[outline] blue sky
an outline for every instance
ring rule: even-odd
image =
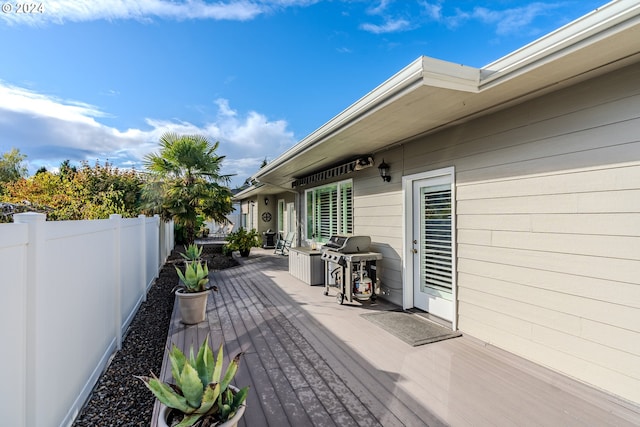
[[[264,158],[273,159],[422,55],[480,68],[607,3],[587,0],[547,1],[512,1],[385,0],[375,1],[343,0],[324,1],[304,0],[47,0],[31,3],[38,10],[18,14],[18,3],[5,1],[0,16],[0,154],[16,147],[26,156],[31,173],[42,166],[54,171],[63,160],[113,163],[119,166],[141,169],[143,156],[156,151],[159,137],[167,131],[202,134],[221,144],[217,154],[225,155],[224,173],[235,174],[231,186],[238,186],[257,169]]]

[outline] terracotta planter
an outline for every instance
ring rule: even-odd
[[[236,427],[239,421],[242,417],[245,411],[246,407],[246,400],[245,403],[241,406],[233,417],[227,421],[221,424],[218,424],[217,427]],[[158,420],[158,427],[169,427],[167,422],[167,418],[172,410],[164,405],[161,405]],[[234,386],[229,385],[229,387],[235,394],[240,390]]]
[[[206,320],[206,308],[209,291],[189,293],[179,290],[175,292],[178,300],[181,317],[181,322],[185,324],[196,324]]]

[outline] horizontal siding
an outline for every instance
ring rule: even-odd
[[[475,319],[469,318],[461,312],[460,317],[460,322],[465,324],[465,333],[477,337],[482,336],[484,341],[495,343],[500,347],[504,347],[511,352],[570,376],[633,401],[638,402],[638,382],[637,378],[612,370],[610,366],[604,367],[582,358],[582,354],[572,350],[568,352],[561,351],[551,346],[539,343],[527,337],[505,331],[503,327],[493,327],[481,321],[483,319]]]
[[[386,257],[380,262],[382,283],[391,289],[390,301],[402,305],[404,215],[402,177],[446,167],[455,167],[458,282],[458,326],[463,332],[636,402],[640,402],[640,200],[640,64],[635,64],[605,77],[588,81],[505,110],[413,140],[374,156],[377,162],[384,158],[391,168],[391,183],[382,182],[374,169],[354,175],[354,234],[371,235],[374,249]]]
[[[396,186],[382,182],[376,171],[375,175],[367,178],[358,180],[354,186],[354,234],[370,236],[372,240],[371,250],[382,254],[383,259],[377,262],[378,274],[381,284],[381,289],[384,298],[398,305],[402,305],[403,296],[402,259],[403,235],[404,225],[402,219],[402,192],[397,190]],[[385,161],[397,163],[399,159],[395,156],[385,156]],[[397,173],[396,180],[401,176]]]
[[[600,104],[594,102],[607,88],[591,84],[593,91],[585,100],[588,108],[551,117],[542,112],[537,122],[533,109],[529,118],[536,123],[480,138],[472,150],[456,153],[458,248],[459,326],[462,330],[479,338],[637,402],[640,397],[640,213],[640,98],[637,90],[620,94],[617,100],[610,98]],[[567,102],[559,102],[553,108],[557,110]]]
[[[520,176],[516,178],[485,182],[477,182],[472,185],[462,185],[457,188],[457,200],[461,201],[469,199],[484,199],[541,195],[576,193],[587,193],[626,190],[634,190],[640,188],[640,182],[639,165],[634,162],[616,167],[599,168],[568,171],[561,174],[562,178],[560,181],[558,173],[532,176]],[[585,180],[585,172],[588,172],[589,180]]]
[[[466,243],[475,244],[480,242],[494,246],[504,248],[525,249],[535,251],[541,251],[600,257],[605,258],[615,258],[631,260],[640,260],[640,236],[619,236],[553,233],[543,233],[519,231],[481,230],[461,230],[458,234],[458,243]]]
[[[613,304],[623,305],[635,308],[640,308],[640,286],[631,286],[627,283],[543,270],[525,266],[512,266],[500,263],[492,263],[480,260],[460,259],[458,265],[459,276],[468,275],[463,282],[465,286],[474,287],[474,280],[481,281],[485,278],[491,278],[495,280],[522,285],[531,288],[549,290],[565,295],[582,296],[597,301],[603,301]],[[598,316],[602,319],[607,319],[610,314],[601,310],[596,313],[592,313],[591,317]],[[626,327],[631,327],[632,323]]]
[[[561,293],[553,290],[530,287],[507,281],[501,281],[485,277],[476,277],[460,274],[460,279],[465,279],[468,286],[460,287],[458,300],[511,315],[534,324],[558,328],[568,333],[579,334],[579,325],[578,320],[585,319],[617,327],[624,330],[639,333],[640,325],[630,320],[639,318],[640,309],[620,304],[610,303],[575,295]],[[561,317],[567,323],[561,324],[557,323]],[[575,318],[573,322],[569,317]]]
[[[570,213],[635,213],[640,212],[640,189],[629,190],[619,190],[601,191],[589,193],[573,193],[542,195],[536,195],[512,197],[503,197],[487,199],[473,199],[460,200],[456,203],[459,215],[472,214],[505,214]],[[588,175],[584,179],[591,179]]]
[[[576,234],[583,234],[587,229],[590,235],[628,236],[633,237],[640,236],[640,216],[636,213],[586,214],[513,214],[499,213],[484,215],[472,213],[457,215],[457,222],[460,230],[527,231],[545,233]]]

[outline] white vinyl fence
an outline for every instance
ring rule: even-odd
[[[156,216],[125,219],[116,214],[105,220],[46,222],[43,214],[25,213],[15,215],[13,224],[0,224],[0,291],[2,295],[0,306],[0,411],[3,425],[32,427],[69,426],[74,420],[113,353],[121,347],[123,335],[173,247],[173,223],[165,223]]]

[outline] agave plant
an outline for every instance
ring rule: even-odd
[[[184,417],[176,427],[183,427],[192,426],[201,419],[209,416],[214,423],[222,423],[233,417],[244,403],[249,389],[248,385],[235,393],[228,387],[238,369],[240,356],[244,353],[237,354],[228,366],[224,377],[222,377],[223,359],[223,348],[221,344],[214,361],[214,355],[209,345],[208,335],[195,358],[192,346],[189,359],[174,345],[169,355],[172,374],[175,384],[168,384],[161,381],[152,373],[152,377],[138,376],[161,403],[182,413]]]
[[[184,274],[178,267],[175,267],[181,283],[173,290],[179,289],[185,292],[199,292],[207,290],[206,286],[209,280],[208,277],[208,268],[206,263],[196,262],[186,263]]]
[[[191,244],[186,247],[184,254],[181,251],[180,255],[187,261],[195,261],[201,258],[202,250],[203,250],[202,246],[199,246],[195,244]]]

